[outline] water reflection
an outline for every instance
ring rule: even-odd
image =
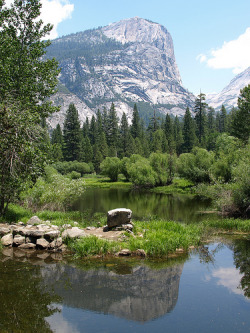
[[[204,200],[188,195],[166,195],[127,189],[112,189],[88,188],[86,191],[78,201],[74,207],[74,209],[84,212],[88,211],[92,215],[96,212],[101,212],[105,213],[109,210],[120,207],[130,208],[133,212],[133,218],[148,218],[152,216],[178,221],[190,222],[199,220],[200,216],[197,212],[205,210],[210,206],[210,200]]]
[[[15,249],[4,249],[0,255],[0,332],[21,332],[26,331],[71,333],[84,332],[126,332],[130,329],[134,332],[164,332],[168,331],[189,332],[221,332],[223,327],[226,332],[245,332],[250,323],[249,310],[250,310],[249,293],[250,284],[249,241],[225,240],[224,241],[204,246],[187,257],[181,257],[176,260],[156,262],[141,260],[120,259],[77,261],[57,255],[44,252],[26,251]]]
[[[115,272],[105,268],[84,270],[67,265],[62,266],[58,265],[43,267],[41,271],[43,278],[47,285],[51,285],[52,281],[57,281],[55,288],[56,294],[63,298],[65,306],[79,308],[117,316],[136,321],[144,322],[152,320],[172,311],[177,302],[180,277],[182,272],[183,264],[181,264],[161,269],[155,270],[145,265],[141,265],[133,267],[129,267],[130,271],[123,274]]]

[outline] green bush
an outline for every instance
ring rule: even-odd
[[[80,173],[82,177],[85,174],[93,173],[94,169],[92,164],[83,163],[85,162],[71,161],[67,162],[67,161],[62,162],[57,162],[52,165],[52,167],[58,171],[59,173],[64,174],[62,175],[68,174],[74,171]]]
[[[69,177],[67,178],[73,179],[77,179],[81,178],[81,173],[74,171],[73,171],[65,176]]]
[[[121,168],[121,162],[119,158],[115,157],[106,157],[104,161],[102,162],[100,166],[101,172],[104,175],[108,176],[111,180],[111,181],[115,182],[118,180],[118,176],[120,172]]]
[[[40,177],[37,181],[34,186],[22,194],[21,199],[26,203],[28,207],[31,207],[35,209],[39,209],[60,210],[64,211],[72,205],[79,197],[83,193],[85,189],[85,182],[81,179],[74,179],[72,180],[58,173],[53,167],[47,166],[45,169],[45,173],[44,177]]]
[[[180,155],[178,161],[177,160],[178,166],[178,171],[179,175],[183,177],[196,183],[205,182],[210,182],[211,179],[210,174],[210,169],[214,161],[214,155],[212,152],[208,152],[206,149],[195,147],[191,153],[185,153]]]
[[[152,168],[155,173],[156,184],[154,185],[159,186],[160,186],[172,183],[173,178],[174,176],[176,165],[176,157],[169,154],[157,153],[152,153],[149,158],[149,161]]]
[[[132,183],[137,186],[150,187],[154,186],[156,182],[156,175],[152,167],[149,162],[149,160],[139,155],[132,155],[130,159],[130,163],[127,164],[127,171],[129,175],[129,178]]]

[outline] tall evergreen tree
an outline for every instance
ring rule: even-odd
[[[118,120],[114,105],[112,102],[108,115],[108,125],[107,123],[108,130],[108,135],[107,137],[108,145],[110,149],[110,155],[113,156],[117,156],[118,140]]]
[[[96,142],[97,136],[98,135],[97,128],[96,120],[94,116],[94,114],[91,119],[89,131],[89,136],[92,147]]]
[[[119,130],[119,134],[120,152],[120,157],[127,157],[128,155],[127,151],[129,143],[129,128],[127,118],[125,113],[123,113],[121,120],[121,124]]]
[[[140,119],[138,109],[136,104],[134,104],[132,120],[131,129],[131,134],[134,139],[138,137],[140,137],[141,128],[140,123]]]
[[[80,127],[80,123],[79,119],[78,112],[73,103],[71,103],[66,113],[65,121],[64,122],[63,135],[63,139],[64,143],[63,152],[65,160],[69,161],[80,160],[81,152],[81,140],[82,140]]]
[[[88,117],[87,117],[83,125],[82,132],[83,130],[83,137],[89,137],[89,132],[90,126]]]
[[[175,149],[177,154],[181,154],[182,150],[183,142],[183,135],[180,122],[178,116],[176,116],[174,122],[173,130],[174,134]]]
[[[52,131],[51,142],[53,144],[61,144],[59,145],[63,146],[63,136],[60,124],[57,124],[56,128]]]
[[[195,132],[195,126],[194,121],[191,115],[189,108],[187,107],[184,117],[183,132],[183,149],[182,149],[184,153],[190,152],[195,145],[197,141],[196,135]]]
[[[167,152],[168,152],[172,153],[175,149],[174,136],[173,122],[170,115],[168,114],[166,114],[166,116],[164,124],[164,129],[165,135],[167,142]]]
[[[249,85],[242,89],[240,93],[240,95],[238,99],[238,109],[235,113],[232,120],[232,131],[233,135],[240,139],[244,142],[247,142],[249,138],[250,132],[250,83]]]
[[[194,108],[195,116],[196,127],[197,137],[200,145],[203,146],[205,145],[205,141],[207,132],[207,126],[206,109],[207,105],[205,102],[205,94],[201,93],[200,93],[196,99]]]
[[[227,132],[227,113],[224,105],[222,105],[219,115],[219,131],[220,133]]]

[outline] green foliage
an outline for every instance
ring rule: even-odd
[[[232,134],[246,143],[248,141],[250,133],[250,84],[243,89],[242,88],[240,95],[238,99],[238,108],[233,115],[231,127],[232,127]]]
[[[202,228],[196,225],[186,225],[178,223],[168,221],[158,220],[153,220],[149,222],[135,222],[136,229],[138,233],[143,233],[143,229],[144,231],[143,238],[139,237],[129,239],[129,244],[131,251],[135,250],[139,248],[145,250],[148,256],[158,257],[162,257],[174,252],[180,248],[187,250],[189,246],[194,245],[198,245],[200,241],[201,236]]]
[[[210,168],[213,163],[214,159],[214,154],[202,148],[195,147],[191,153],[187,153],[181,154],[178,160],[178,173],[183,177],[191,181],[196,183],[203,182],[210,182],[210,171],[209,173]]]
[[[229,218],[222,218],[224,219],[211,220],[203,221],[202,224],[206,227],[212,228],[216,229],[216,233],[217,232],[221,230],[231,231],[248,232],[246,233],[250,232],[250,220],[245,220]]]
[[[137,186],[150,187],[154,186],[156,181],[155,177],[155,173],[152,167],[149,162],[149,160],[138,155],[132,155],[130,159],[130,163],[127,163],[127,172],[129,176],[130,181],[135,185]]]
[[[121,249],[121,243],[113,241],[97,238],[99,237],[93,236],[87,236],[89,237],[85,237],[78,240],[68,240],[67,244],[70,249],[74,252],[77,257],[83,257],[97,255],[102,255],[113,254],[117,252]]]
[[[81,178],[81,173],[75,172],[77,171],[73,171],[65,176],[69,177],[67,178],[73,179],[77,179]]]
[[[63,140],[64,144],[63,148],[63,152],[65,160],[70,161],[78,160],[79,161],[81,157],[81,144],[82,134],[80,130],[80,123],[77,109],[75,108],[74,104],[70,104],[68,109],[66,113],[63,130]]]
[[[39,178],[34,186],[22,194],[22,198],[28,207],[32,207],[34,209],[42,209],[59,210],[63,211],[69,208],[79,197],[83,193],[85,189],[85,184],[83,179],[74,179],[72,180],[59,174],[56,170],[51,167],[47,166],[45,169],[45,176]]]
[[[173,156],[169,154],[152,153],[149,158],[149,161],[152,168],[155,173],[155,185],[158,186],[166,185],[171,183],[173,179],[175,171],[176,160],[175,156]]]
[[[45,25],[39,20],[41,5],[40,1],[21,1],[15,0],[10,8],[4,7],[4,2],[0,1],[0,119],[0,154],[1,158],[0,165],[0,216],[7,208],[9,203],[17,197],[27,182],[34,182],[43,168],[46,153],[49,147],[46,137],[46,129],[39,126],[47,115],[57,110],[48,100],[51,94],[55,93],[59,71],[57,62],[53,59],[49,60],[44,60],[45,49],[50,43],[41,40],[52,30],[52,25]]]
[[[80,176],[83,176],[84,174],[88,174],[93,172],[93,165],[82,162],[75,161],[71,161],[67,162],[66,161],[62,162],[57,162],[51,165],[54,168],[60,173],[64,175],[69,173],[74,172],[80,173]]]
[[[116,181],[118,180],[118,176],[120,172],[121,166],[121,161],[116,157],[108,157],[100,164],[101,173],[108,176],[111,180],[112,181]]]
[[[15,0],[10,8],[0,6],[0,28],[1,32],[0,37],[0,99],[5,100],[10,94],[13,100],[18,100],[24,108],[32,108],[32,113],[37,116],[37,121],[40,121],[40,117],[52,112],[56,110],[46,98],[55,93],[57,82],[57,77],[59,73],[58,64],[54,58],[49,60],[44,59],[45,50],[51,42],[42,40],[53,28],[50,24],[44,25],[39,19],[41,8],[41,3],[39,0],[35,1],[23,1]]]

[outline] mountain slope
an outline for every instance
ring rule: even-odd
[[[68,90],[85,104],[92,112],[96,112],[98,108],[102,110],[104,106],[108,107],[114,102],[119,116],[124,110],[131,118],[132,107],[135,102],[139,102],[154,106],[161,113],[183,114],[186,106],[191,106],[195,97],[183,87],[175,59],[172,38],[168,31],[161,25],[137,17],[111,24],[105,27],[77,33],[54,40],[48,51],[48,57],[55,56],[58,60],[61,68],[60,81]],[[84,113],[84,110],[79,110],[79,113]]]
[[[207,95],[207,97],[206,102],[216,110],[220,110],[222,104],[229,110],[233,107],[237,107],[237,102],[240,92],[241,88],[242,89],[249,84],[250,84],[250,67],[247,68],[247,69],[239,74],[233,78],[229,84],[218,94],[213,94]]]

